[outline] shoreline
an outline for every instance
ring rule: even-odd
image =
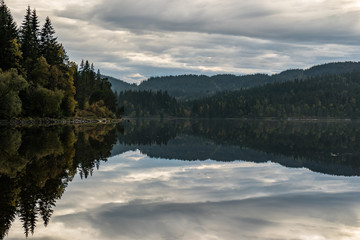
[[[119,123],[124,120],[122,118],[118,119],[103,118],[99,119],[74,118],[65,119],[43,118],[38,118],[34,119],[30,118],[25,118],[21,119],[0,119],[0,126],[17,126],[36,125],[40,126],[59,125],[69,125],[90,124],[108,124]]]
[[[89,119],[91,118],[76,118],[76,117],[64,119],[46,118],[34,118],[4,119],[0,119],[0,126],[33,126],[31,125],[40,126],[63,125],[98,124],[115,124],[128,121],[139,120],[164,120],[168,121],[175,120],[229,120],[234,121],[238,120],[245,121],[274,121],[297,122],[358,122],[360,119],[340,118],[319,118],[313,117],[305,118],[307,117],[301,118],[292,117],[284,118],[273,118],[269,117],[259,118],[197,118],[175,117],[166,117],[162,118],[156,117],[125,117],[127,116],[118,119],[104,118]]]
[[[360,119],[343,118],[327,117],[329,118],[323,117],[290,117],[284,118],[268,117],[258,118],[260,117],[255,118],[243,117],[236,118],[227,117],[221,118],[217,117],[213,118],[209,118],[189,117],[164,117],[162,118],[154,116],[144,117],[128,117],[126,116],[121,119],[125,121],[136,120],[231,120],[252,121],[276,121],[297,122],[355,122],[360,120]]]

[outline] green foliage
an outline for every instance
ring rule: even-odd
[[[13,92],[6,95],[6,96],[1,99],[0,104],[2,104],[1,108],[0,109],[0,114],[2,117],[2,119],[8,119],[14,117],[19,116],[22,110],[22,103],[20,99],[17,94]]]
[[[36,63],[31,73],[31,79],[33,79],[33,83],[36,85],[46,87],[49,85],[50,70],[50,66],[47,62],[46,57],[45,59],[42,55],[41,57],[37,59]]]
[[[23,59],[22,54],[22,53],[20,50],[20,44],[19,44],[17,39],[15,38],[12,40],[11,40],[9,48],[6,50],[9,52],[9,56],[8,57],[9,61],[7,61],[11,67],[17,69],[20,74],[25,77],[26,77],[26,72],[22,65],[21,64]],[[7,67],[3,68],[6,69],[6,68]]]
[[[48,117],[58,117],[61,115],[61,111],[60,107],[63,99],[64,97],[64,91],[60,90],[56,90],[54,91],[41,87],[37,87],[31,91],[30,100],[31,98],[30,109],[31,113],[35,114],[35,116]]]
[[[99,100],[99,101],[94,102],[85,109],[93,113],[98,117],[105,118],[113,118],[115,117],[113,112],[108,109],[105,105],[104,101],[103,100]]]
[[[167,92],[157,91],[159,92],[143,91],[126,91],[119,93],[118,100],[119,106],[122,106],[124,110],[124,115],[134,117],[142,117],[157,116],[164,117],[165,115],[169,115],[173,116],[177,115],[181,115],[181,109],[179,105],[174,98],[169,96]]]
[[[116,112],[117,100],[115,95],[111,89],[111,84],[107,78],[102,78],[99,71],[98,71],[97,75],[94,71],[93,64],[90,65],[88,61],[82,61],[79,71],[74,75],[76,91],[75,98],[79,105],[79,110],[86,110],[92,112],[99,117],[114,117],[114,113]]]
[[[64,93],[64,98],[62,103],[61,106],[62,111],[65,116],[72,116],[75,110],[76,104],[75,96],[76,90],[74,84],[74,75],[76,71],[76,66],[74,63],[70,63],[70,64],[66,73],[65,72],[64,81],[64,89],[63,87]]]
[[[1,32],[0,41],[0,68],[4,70],[15,69],[26,79],[27,83],[22,84],[23,87],[19,90],[8,90],[9,88],[4,81],[0,85],[0,94],[3,95],[0,99],[0,118],[10,118],[18,115],[22,112],[22,116],[47,117],[64,117],[73,116],[78,102],[80,111],[84,109],[84,103],[91,98],[91,106],[94,102],[93,108],[103,116],[113,116],[116,111],[116,97],[111,90],[111,85],[107,79],[100,77],[100,73],[96,75],[92,64],[87,61],[79,72],[75,63],[69,61],[66,52],[61,43],[56,40],[54,28],[49,17],[47,17],[41,30],[36,10],[28,7],[22,24],[18,31],[9,10],[3,0],[0,0],[0,28]]]
[[[75,101],[73,96],[72,95],[68,95],[65,93],[63,100],[61,104],[61,107],[62,111],[65,116],[72,116],[74,112],[76,105],[76,101]]]
[[[0,71],[0,118],[4,119],[5,118],[9,118],[18,116],[22,110],[22,103],[18,95],[21,90],[27,87],[28,84],[24,78],[18,75],[17,71],[14,69],[4,72]]]

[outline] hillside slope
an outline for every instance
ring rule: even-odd
[[[271,75],[263,74],[256,74],[239,76],[228,74],[224,74],[211,76],[199,75],[184,75],[174,76],[152,77],[147,80],[142,82],[139,86],[122,81],[111,77],[108,77],[113,86],[113,90],[119,92],[129,90],[144,90],[159,91],[157,90],[167,91],[171,97],[172,96],[179,100],[187,100],[205,97],[212,95],[218,92],[227,91],[231,91],[261,86],[270,83],[292,81],[296,79],[302,80],[312,77],[317,77],[327,75],[332,75],[348,73],[355,71],[360,71],[360,62],[340,62],[336,63],[330,63],[314,66],[308,69],[293,69],[284,71],[278,74]]]

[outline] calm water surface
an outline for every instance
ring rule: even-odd
[[[256,121],[133,121],[116,126],[107,125],[34,128],[3,128],[0,135],[0,193],[3,197],[0,202],[0,234],[7,239],[70,239],[360,239],[360,130],[358,123],[344,122],[313,123]]]

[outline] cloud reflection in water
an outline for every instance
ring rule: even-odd
[[[358,177],[338,177],[314,173],[306,169],[289,169],[270,162],[259,164],[244,162],[234,162],[228,163],[211,161],[193,162],[149,158],[138,151],[125,153],[111,158],[90,178],[82,180],[77,177],[69,186],[63,197],[57,204],[53,218],[46,230],[39,225],[33,239],[118,239],[356,239],[360,238],[359,223],[360,197]],[[24,236],[15,236],[17,224],[13,226],[8,239],[22,238]]]

